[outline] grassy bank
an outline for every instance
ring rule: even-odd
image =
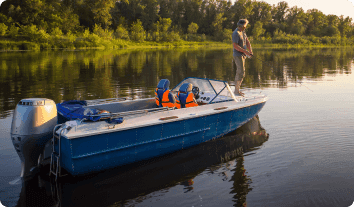
[[[201,41],[195,40],[185,40],[181,39],[177,41],[166,42],[160,41],[135,41],[115,38],[111,36],[99,36],[95,34],[87,34],[82,36],[66,35],[43,35],[38,34],[34,35],[18,35],[14,37],[6,36],[0,37],[0,50],[34,50],[57,49],[127,49],[150,48],[161,48],[184,47],[194,47],[192,48],[201,47],[230,47],[231,42],[219,42],[213,41],[209,38]]]
[[[52,35],[40,36],[42,35],[30,36],[20,35],[13,37],[6,36],[0,37],[0,50],[33,50],[58,49],[128,49],[151,48],[172,48],[176,47],[195,48],[202,47],[231,48],[231,40],[221,42],[213,41],[211,37],[200,41],[186,40],[181,39],[173,42],[141,41],[142,42],[114,38],[110,37],[101,37],[95,34],[88,34],[85,36],[75,36],[71,35]],[[337,37],[311,37],[291,35],[279,35],[272,38],[263,38],[256,40],[250,39],[253,48],[298,48],[321,47],[329,47],[350,46],[354,46],[354,38],[349,39]]]

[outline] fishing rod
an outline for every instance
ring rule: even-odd
[[[263,62],[264,63],[265,63],[269,66],[273,68],[275,68],[273,66],[259,58],[254,56],[252,53],[251,56],[246,55],[247,58],[250,58],[254,57],[259,60]],[[300,85],[305,87],[312,92],[315,92],[306,86],[302,84],[301,83],[300,81],[299,83]],[[297,83],[298,82],[295,82],[295,86]]]

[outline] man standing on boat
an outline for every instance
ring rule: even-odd
[[[232,62],[233,68],[236,68],[235,83],[235,95],[245,95],[241,92],[240,91],[240,87],[242,82],[245,75],[245,60],[247,56],[252,57],[253,55],[252,48],[250,43],[245,32],[245,29],[248,24],[248,20],[246,19],[240,19],[237,24],[237,28],[234,31],[232,35],[233,48],[233,58]]]

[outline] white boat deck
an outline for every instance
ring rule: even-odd
[[[258,93],[253,93],[247,92],[244,97],[238,96],[235,97],[236,101],[232,100],[218,103],[201,105],[197,107],[179,109],[165,110],[146,113],[131,115],[124,117],[124,122],[120,124],[110,124],[105,121],[91,122],[85,122],[76,126],[72,126],[71,125],[72,129],[68,131],[66,130],[61,134],[69,139],[77,138],[99,134],[108,133],[142,127],[183,120],[188,119],[220,113],[246,107],[257,104],[267,101],[267,97]],[[222,101],[223,97],[220,97],[220,101]],[[199,103],[201,101],[198,99]]]

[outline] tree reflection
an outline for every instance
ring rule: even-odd
[[[25,52],[9,52],[0,54],[0,117],[7,117],[21,99],[33,97],[43,97],[52,99],[57,103],[64,100],[127,97],[137,98],[152,97],[159,80],[165,77],[171,81],[171,87],[187,77],[202,77],[225,80],[233,83],[235,74],[231,66],[232,54],[232,49],[211,49],[201,48],[197,49],[183,48],[172,49],[106,50],[63,51]],[[318,79],[326,74],[351,73],[351,66],[354,49],[347,47],[342,48],[312,49],[254,49],[255,58],[246,61],[246,76],[242,86],[252,88],[276,87],[285,88],[291,82],[296,82],[305,79]]]

